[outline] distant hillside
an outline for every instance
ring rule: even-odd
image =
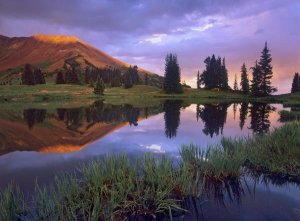
[[[29,37],[14,37],[10,38],[5,36],[0,36],[0,80],[9,80],[16,76],[16,75],[26,63],[32,64],[47,72],[52,73],[56,70],[63,67],[64,64],[70,62],[70,61],[75,62],[83,68],[87,66],[102,68],[116,68],[123,69],[128,67],[130,65],[117,59],[90,45],[75,37],[67,36],[36,35]],[[146,72],[153,78],[156,78],[157,81],[162,81],[161,77],[143,69],[139,68],[139,74],[142,80]]]

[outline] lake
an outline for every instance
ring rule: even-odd
[[[251,103],[231,103],[191,104],[178,100],[161,101],[158,105],[139,108],[129,104],[117,105],[108,104],[103,101],[97,101],[90,105],[73,108],[53,107],[48,104],[24,108],[7,106],[3,105],[0,110],[0,187],[5,186],[12,181],[17,184],[26,192],[32,193],[36,180],[43,185],[51,182],[56,174],[66,171],[73,171],[82,164],[109,154],[126,154],[132,157],[142,156],[146,152],[150,152],[154,155],[160,155],[165,154],[175,159],[179,158],[179,151],[182,144],[195,144],[205,149],[210,145],[217,145],[223,136],[237,138],[251,136],[271,131],[282,124],[279,120],[279,111],[285,109],[281,104]],[[226,190],[217,192],[212,186],[212,193],[207,195],[205,200],[200,204],[191,208],[191,213],[175,219],[182,220],[300,220],[300,184],[285,182],[280,184],[262,177],[255,179],[251,177],[247,177],[237,185],[232,183],[233,195]]]

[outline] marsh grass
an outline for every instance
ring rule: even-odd
[[[180,152],[181,160],[175,162],[166,156],[156,157],[146,154],[143,158],[131,159],[123,155],[108,156],[103,159],[81,166],[77,173],[64,174],[56,177],[52,185],[43,188],[37,184],[35,194],[30,202],[25,201],[24,196],[18,187],[8,186],[0,195],[0,220],[76,220],[80,221],[91,220],[99,221],[106,220],[159,220],[168,219],[186,212],[190,209],[196,210],[206,198],[214,198],[219,204],[224,206],[225,197],[232,201],[240,201],[244,193],[241,183],[242,178],[246,175],[259,180],[262,176],[272,182],[282,183],[292,181],[300,184],[300,122],[292,122],[264,135],[258,135],[252,138],[236,139],[223,138],[220,145],[211,146],[204,150],[199,147],[192,145],[182,147]]]
[[[280,116],[280,122],[298,121],[300,120],[300,111],[289,111],[283,110],[279,112]]]
[[[183,163],[187,164],[192,168],[193,172],[199,174],[206,179],[221,180],[225,180],[228,178],[238,178],[246,172],[249,173],[259,173],[269,177],[278,178],[300,182],[300,122],[293,122],[282,126],[269,133],[258,135],[252,138],[235,139],[227,138],[222,138],[221,145],[210,147],[206,150],[196,147],[192,145],[188,146],[183,146],[181,150],[181,155]]]
[[[0,219],[1,221],[12,220],[12,221],[17,220],[21,220],[22,217],[26,216],[28,212],[28,208],[25,202],[25,199],[23,194],[17,186],[16,188],[13,184],[9,184],[6,189],[5,189],[1,192],[0,193]]]

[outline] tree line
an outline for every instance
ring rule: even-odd
[[[27,63],[24,67],[24,70],[21,76],[21,84],[25,85],[29,85],[44,84],[46,83],[44,73],[42,73],[41,69],[33,67],[32,65],[28,64]]]
[[[239,90],[236,74],[235,76],[233,90],[236,91],[240,91],[246,94],[251,94],[254,96],[267,96],[274,92],[278,90],[272,86],[271,81],[273,76],[272,57],[269,49],[266,42],[261,54],[260,59],[256,62],[254,66],[250,68],[252,71],[252,79],[253,80],[249,81],[249,77],[247,71],[246,65],[244,62],[241,68],[241,80],[240,84],[241,88]],[[212,57],[207,57],[204,61],[205,65],[205,69],[201,74],[197,73],[197,88],[203,87],[209,89],[215,88],[227,90],[227,89],[231,89],[228,85],[228,73],[225,62],[225,58],[221,59],[221,57],[216,58],[214,54]]]

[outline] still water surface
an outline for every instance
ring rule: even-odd
[[[20,186],[26,192],[32,192],[37,178],[40,184],[50,183],[55,175],[62,171],[72,171],[81,164],[108,154],[125,154],[135,157],[147,152],[159,155],[165,154],[178,159],[180,146],[184,144],[195,144],[205,148],[209,145],[219,144],[221,137],[244,137],[269,131],[281,125],[278,112],[283,109],[282,105],[274,104],[245,103],[229,104],[186,104],[182,101],[163,101],[160,105],[143,108],[137,108],[130,105],[114,105],[106,104],[102,101],[97,101],[93,105],[77,108],[61,108],[53,109],[45,107],[41,109],[31,108],[19,110],[8,108],[0,108],[0,188],[12,181]],[[254,180],[249,178],[242,181],[235,197],[229,196],[226,192],[218,194],[214,193],[194,209],[191,214],[176,219],[183,220],[300,220],[300,189],[299,184],[288,183],[278,186],[267,180]]]

